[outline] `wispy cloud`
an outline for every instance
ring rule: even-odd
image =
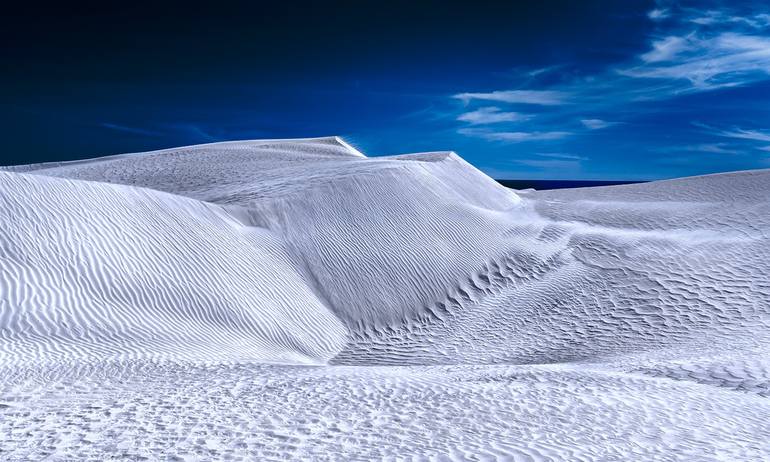
[[[577,106],[595,105],[604,107],[643,101],[666,100],[686,94],[740,86],[770,79],[770,13],[740,15],[724,10],[706,12],[690,9],[680,8],[675,11],[660,5],[649,13],[650,19],[663,20],[650,40],[649,49],[636,56],[631,56],[626,62],[590,76],[583,76],[543,88],[532,80],[532,75],[547,72],[558,65],[523,72],[520,84],[525,85],[524,89],[459,93],[451,96],[468,104],[474,101],[494,101],[500,103],[538,105],[568,111]]]
[[[654,21],[659,21],[668,18],[670,15],[670,11],[665,8],[655,8],[648,13],[649,18]]]
[[[556,159],[567,160],[578,161],[587,160],[587,158],[585,157],[572,154],[562,153],[549,153],[539,152],[534,154],[541,157],[553,158]]]
[[[741,104],[749,106],[745,114],[756,114],[763,100],[747,101],[750,89],[727,93],[730,88],[756,86],[757,92],[770,78],[770,6],[758,2],[733,8],[724,1],[714,10],[688,8],[675,1],[659,0],[654,8],[646,12],[652,31],[646,38],[647,44],[641,51],[587,74],[579,67],[568,62],[530,68],[517,68],[514,72],[494,77],[509,79],[510,83],[497,91],[456,93],[450,97],[466,104],[460,110],[454,102],[451,112],[463,126],[455,129],[459,134],[499,143],[532,143],[517,149],[517,154],[523,154],[529,148],[528,166],[568,167],[565,162],[591,162],[587,159],[559,157],[559,152],[546,156],[550,150],[581,150],[600,137],[607,146],[629,147],[637,140],[645,151],[670,159],[675,152],[706,169],[703,162],[740,167],[751,164],[750,153],[770,152],[770,130],[724,125],[720,120],[732,123]],[[695,117],[704,117],[723,128],[705,127],[702,132],[688,127],[688,121]],[[615,135],[630,132],[626,140]],[[513,130],[510,125],[497,122],[517,122]],[[642,134],[654,134],[642,140]],[[604,130],[617,125],[617,130]]]
[[[139,135],[156,137],[157,136],[162,136],[163,134],[157,131],[150,130],[138,127],[133,127],[124,125],[109,123],[100,123],[99,126],[112,130],[128,133]]]
[[[462,100],[466,104],[474,100],[491,101],[515,104],[525,104],[549,106],[566,104],[569,94],[562,91],[546,90],[501,90],[483,93],[461,93],[453,95],[454,98]]]
[[[514,160],[514,163],[546,172],[548,172],[548,176],[553,177],[574,177],[580,174],[582,167],[582,160],[551,159],[533,159],[518,159]]]
[[[770,37],[729,32],[725,32],[712,37],[692,33],[682,36],[669,36],[653,42],[653,49],[640,56],[642,64],[618,70],[621,75],[634,78],[655,79],[666,79],[688,81],[692,85],[688,88],[682,88],[683,91],[702,91],[725,87],[744,85],[750,82],[770,78]]]
[[[615,122],[610,122],[600,119],[581,119],[581,123],[587,128],[591,130],[596,130],[605,128],[618,124]]]
[[[564,66],[560,64],[555,64],[557,65],[553,65],[535,69],[527,72],[527,75],[531,77],[537,77],[542,75],[551,73],[563,67]]]
[[[658,149],[659,152],[671,153],[682,152],[696,152],[714,154],[727,154],[731,155],[740,153],[741,151],[730,145],[725,143],[700,143],[702,144],[677,145]]]
[[[719,128],[699,122],[693,122],[694,126],[704,129],[704,133],[722,137],[746,140],[766,142],[770,142],[770,130],[749,129],[745,129],[737,127],[726,128]]]
[[[729,24],[733,24],[744,25],[754,29],[762,29],[770,26],[770,14],[762,13],[749,16],[744,16],[732,14],[721,10],[706,10],[708,11],[696,13],[689,18],[689,22],[700,25]]]
[[[652,49],[639,57],[646,63],[655,63],[674,60],[683,51],[688,49],[691,38],[689,37],[669,36],[652,42]]]
[[[180,136],[187,142],[211,142],[220,141],[222,138],[211,133],[202,126],[198,124],[181,122],[159,124],[156,129],[124,125],[104,122],[97,124],[101,127],[112,130],[144,136],[157,137],[166,137],[171,136],[177,138]]]
[[[715,133],[720,136],[733,138],[750,140],[766,142],[770,142],[770,132],[761,130],[753,130],[739,129],[735,129],[722,131]]]
[[[685,146],[685,150],[689,151],[702,152],[716,154],[736,154],[740,152],[736,150],[729,148],[728,145],[720,143],[705,143],[703,144],[691,145]]]
[[[220,141],[221,138],[211,133],[202,126],[194,123],[175,123],[167,125],[172,129],[195,141],[212,142]]]
[[[532,141],[557,140],[568,136],[573,133],[564,131],[536,131],[530,132],[518,131],[514,132],[510,131],[500,132],[492,131],[487,129],[467,128],[462,128],[457,131],[463,135],[477,137],[485,139],[489,141],[498,141],[512,143],[516,143]]]
[[[497,107],[483,107],[476,110],[460,114],[456,119],[474,125],[499,123],[504,122],[512,122],[525,120],[530,118],[531,116],[517,112],[506,112]]]
[[[584,157],[570,154],[560,153],[541,152],[525,155],[521,155],[498,162],[492,167],[486,167],[484,171],[491,176],[498,178],[510,178],[515,176],[538,177],[547,179],[568,178],[575,178],[581,175],[584,161],[589,160]],[[522,171],[523,166],[526,173],[512,173],[518,171]]]

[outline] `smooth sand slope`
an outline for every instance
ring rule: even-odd
[[[770,171],[741,172],[627,186],[539,192],[507,190],[451,152],[368,158],[337,137],[316,139],[227,142],[73,162],[7,167],[0,179],[0,459],[145,457],[367,460],[394,457],[466,460],[755,460],[770,458],[770,261]]]
[[[62,361],[169,357],[202,360],[244,359],[296,363],[324,363],[345,344],[345,329],[306,283],[304,277],[280,237],[262,228],[245,227],[215,205],[144,189],[0,172],[0,240],[3,252],[0,280],[3,286],[0,325],[3,329],[0,344],[4,364],[58,363]]]

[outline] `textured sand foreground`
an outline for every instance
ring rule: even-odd
[[[367,158],[337,137],[314,139],[228,142],[81,161],[0,168],[0,460],[206,459],[312,460],[770,460],[770,170],[740,172],[624,186],[536,192],[505,189],[451,152]]]

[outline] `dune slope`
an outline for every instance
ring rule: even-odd
[[[0,241],[2,245],[0,335],[3,365],[145,357],[166,357],[204,361],[235,360],[312,363],[325,362],[345,344],[345,329],[306,283],[282,240],[268,230],[244,226],[217,206],[182,197],[144,189],[23,174],[0,172]]]

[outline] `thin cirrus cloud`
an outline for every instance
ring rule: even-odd
[[[712,37],[706,37],[693,33],[683,36],[669,36],[652,43],[653,49],[640,56],[642,64],[617,71],[622,75],[633,78],[654,79],[665,79],[687,81],[692,85],[688,90],[709,90],[718,88],[742,85],[753,81],[767,79],[770,75],[770,37],[730,32],[725,32]]]
[[[162,133],[157,131],[145,129],[144,128],[128,126],[119,124],[105,122],[98,124],[99,126],[107,129],[137,135],[148,136],[153,137],[162,136]]]
[[[648,14],[649,18],[654,21],[659,21],[668,18],[670,15],[670,11],[665,8],[657,8],[652,10]]]
[[[604,129],[619,123],[597,118],[581,118],[582,113],[600,113],[632,125],[633,118],[653,113],[657,110],[650,102],[671,101],[683,96],[751,85],[770,80],[770,15],[761,3],[752,4],[753,12],[732,9],[726,4],[715,10],[686,8],[667,2],[658,2],[658,6],[646,14],[654,27],[646,49],[598,72],[570,79],[558,79],[549,69],[566,67],[557,62],[534,75],[523,71],[519,80],[511,83],[517,90],[506,89],[479,93],[456,93],[451,98],[463,101],[466,105],[485,102],[496,102],[493,112],[482,108],[460,113],[456,120],[477,126],[486,117],[489,121],[514,122],[514,116],[503,116],[509,104],[517,109],[518,124],[515,131],[504,125],[482,128],[465,126],[456,131],[461,135],[502,142],[548,141],[570,139],[576,124],[591,132]],[[733,129],[712,131],[712,135],[765,143],[770,143],[770,131]],[[701,152],[726,154],[734,151],[731,146],[703,143],[691,143],[690,148]],[[531,111],[513,105],[531,105]],[[588,138],[573,138],[583,143]]]
[[[667,153],[688,152],[692,152],[714,154],[728,154],[730,155],[739,154],[741,151],[725,143],[700,143],[702,144],[680,145],[675,145],[657,149],[656,152]]]
[[[483,107],[476,110],[460,114],[456,119],[474,125],[489,124],[507,122],[513,122],[526,120],[530,118],[530,116],[516,112],[506,112],[497,107]]]
[[[714,133],[720,136],[725,137],[748,140],[766,142],[770,142],[770,132],[761,130],[752,130],[735,128],[731,130],[724,130]]]
[[[453,98],[461,100],[466,104],[475,100],[499,102],[513,104],[524,104],[548,106],[552,106],[566,104],[569,94],[562,91],[546,90],[502,90],[483,93],[461,93],[453,95]]]
[[[554,171],[573,170],[579,169],[581,164],[580,161],[563,160],[553,159],[520,159],[515,161],[516,163],[552,172]]]
[[[745,16],[727,14],[725,11],[715,10],[708,10],[702,13],[696,14],[688,20],[694,24],[703,25],[709,25],[730,23],[741,24],[757,29],[770,26],[770,14],[762,13],[747,17]]]
[[[554,172],[559,172],[560,176],[566,174],[572,176],[579,174],[582,168],[585,158],[577,156],[556,156],[540,153],[536,153],[534,157],[514,159],[514,163],[531,168],[537,171],[548,172],[549,175],[554,175]]]
[[[646,63],[652,63],[670,61],[676,58],[679,54],[688,49],[689,44],[693,39],[690,37],[669,36],[662,39],[657,40],[652,43],[652,49],[639,57]]]
[[[689,151],[702,152],[714,154],[738,154],[740,151],[733,149],[729,148],[728,145],[721,143],[704,143],[706,144],[691,145],[687,146],[682,150]]]
[[[181,123],[165,124],[161,126],[157,130],[104,122],[97,125],[107,129],[137,135],[151,137],[160,137],[172,135],[180,136],[187,142],[212,142],[221,140],[218,137],[208,132],[202,127],[196,124],[186,123]]]
[[[703,133],[721,137],[730,138],[741,140],[757,141],[762,142],[770,142],[770,130],[749,129],[745,129],[737,127],[725,128],[720,128],[700,122],[693,122],[692,125],[701,129],[703,129]]]
[[[678,12],[677,21],[667,30],[659,30],[651,43],[651,49],[640,55],[636,64],[618,69],[618,74],[635,79],[669,80],[680,87],[673,93],[706,91],[727,87],[739,86],[770,78],[770,37],[766,36],[770,25],[770,14],[763,12],[741,15],[728,8],[703,11],[685,8]],[[649,14],[652,19],[663,19],[654,10]]]
[[[611,126],[616,125],[616,122],[610,122],[600,119],[581,119],[581,123],[587,128],[591,130],[597,130],[610,127]]]
[[[557,152],[539,152],[534,154],[541,157],[543,157],[563,160],[580,161],[587,160],[587,158],[583,156],[580,156],[572,154]]]
[[[470,128],[460,128],[457,133],[464,135],[481,138],[490,141],[495,141],[511,143],[517,143],[531,141],[555,140],[565,138],[573,133],[564,131],[533,131],[529,132],[521,131],[494,131],[486,129]]]

